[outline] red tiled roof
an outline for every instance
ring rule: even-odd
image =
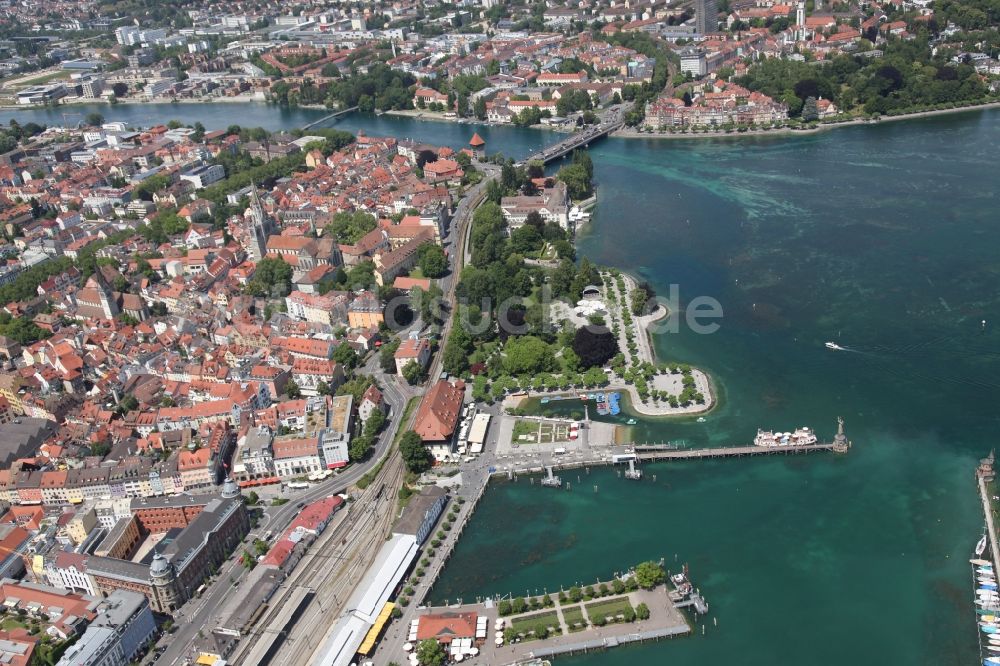
[[[473,612],[460,613],[447,612],[439,614],[420,616],[417,633],[417,641],[433,639],[446,644],[457,638],[474,638],[476,634],[477,614]]]
[[[445,380],[440,380],[426,393],[419,406],[414,429],[425,442],[444,441],[450,438],[453,433],[458,420],[464,397],[464,385],[460,380],[454,385]]]

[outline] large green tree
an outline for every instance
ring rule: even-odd
[[[433,462],[433,458],[420,437],[416,432],[409,430],[404,433],[401,438],[399,444],[400,452],[406,467],[410,472],[416,473],[420,473],[430,468]]]
[[[340,243],[352,245],[365,235],[376,228],[377,224],[375,217],[362,211],[348,212],[341,211],[335,214],[331,222],[325,226],[325,233],[332,235]]]
[[[651,561],[647,561],[639,564],[635,568],[635,578],[639,586],[645,589],[651,589],[665,580],[666,576],[663,566],[658,563]]]
[[[438,278],[444,276],[448,269],[447,257],[442,247],[436,244],[428,243],[420,248],[419,253],[418,264],[424,276],[428,278]]]
[[[253,276],[246,288],[247,292],[259,296],[286,296],[290,291],[293,272],[292,266],[279,257],[274,258],[265,258],[257,263]]]
[[[591,179],[584,164],[574,163],[561,168],[557,174],[557,178],[566,184],[568,193],[572,199],[579,200],[587,198],[591,192]]]
[[[509,338],[504,348],[503,366],[508,375],[530,375],[553,370],[556,364],[553,352],[547,344],[539,338],[531,335]]]
[[[443,666],[447,659],[447,655],[442,646],[435,639],[428,639],[420,642],[417,646],[416,653],[418,661],[421,666]]]

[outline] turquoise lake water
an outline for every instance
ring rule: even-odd
[[[643,559],[664,557],[669,565],[686,563],[712,607],[705,636],[563,660],[567,664],[972,664],[977,657],[967,560],[983,525],[973,478],[975,463],[996,441],[1000,351],[998,289],[1000,233],[993,166],[1000,139],[1000,113],[979,113],[948,118],[851,128],[806,137],[705,141],[607,140],[592,149],[601,199],[592,227],[582,234],[581,253],[600,263],[624,268],[651,282],[661,294],[676,283],[684,303],[699,295],[715,297],[725,310],[718,333],[700,336],[687,330],[654,338],[661,359],[695,362],[713,373],[722,401],[706,420],[641,421],[633,430],[637,441],[683,440],[693,446],[748,443],[759,427],[787,430],[807,424],[829,439],[840,414],[855,445],[850,454],[650,465],[641,484],[620,479],[609,469],[566,475],[575,489],[561,492],[521,483],[498,483],[489,490],[435,591],[436,600],[558,587],[605,576]],[[853,351],[833,352],[823,346],[831,339]]]
[[[626,482],[607,469],[567,476],[575,490],[558,492],[519,482],[492,485],[434,592],[437,600],[559,587],[601,578],[644,559],[664,557],[669,565],[685,563],[712,607],[706,635],[558,661],[570,665],[680,664],[952,665],[975,663],[976,648],[967,560],[983,526],[972,474],[977,460],[993,446],[1000,426],[996,403],[1000,390],[1000,252],[996,159],[1000,143],[1000,112],[985,111],[924,120],[840,129],[806,137],[695,141],[604,140],[592,148],[601,200],[592,225],[581,234],[580,253],[600,263],[620,267],[650,281],[661,294],[678,284],[682,304],[697,296],[715,297],[725,310],[719,332],[707,336],[682,330],[654,338],[661,359],[694,362],[712,373],[722,401],[703,424],[687,420],[641,421],[632,431],[638,441],[683,440],[693,446],[748,443],[758,427],[786,430],[807,424],[829,438],[840,415],[855,446],[849,454],[649,465],[642,483]],[[558,136],[538,131],[414,121],[384,116],[350,116],[337,126],[460,147],[478,130],[495,150],[519,157]],[[322,116],[316,111],[283,111],[263,105],[165,105],[129,122],[181,121],[288,128]],[[132,107],[98,108],[110,119]],[[831,352],[822,344],[834,340],[851,351]]]

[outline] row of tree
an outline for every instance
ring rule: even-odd
[[[949,61],[946,48],[936,55],[930,44],[928,32],[923,29],[917,38],[908,41],[892,39],[882,46],[885,55],[878,59],[859,56],[841,55],[821,64],[766,58],[736,81],[751,90],[761,92],[788,105],[790,115],[808,121],[818,119],[815,104],[818,99],[832,100],[843,112],[859,110],[869,114],[884,114],[896,110],[908,110],[946,103],[982,101],[989,93],[973,66]]]

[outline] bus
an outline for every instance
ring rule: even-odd
[[[304,489],[309,487],[309,483],[305,482],[289,482],[287,485],[288,488],[293,489]]]
[[[201,597],[201,596],[204,592],[206,589],[206,584],[201,584],[197,589],[195,593],[196,598],[197,597]]]

